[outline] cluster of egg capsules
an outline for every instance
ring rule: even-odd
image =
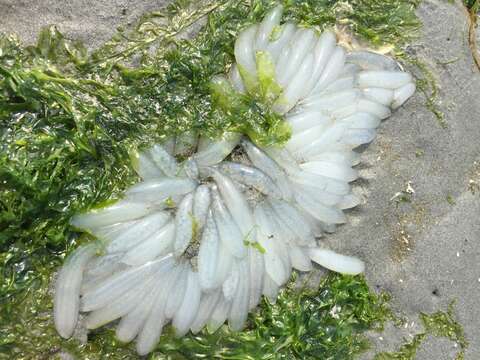
[[[56,328],[61,336],[67,338],[73,335],[80,313],[86,314],[83,324],[90,330],[119,319],[116,332],[118,339],[127,342],[136,339],[137,353],[146,354],[153,350],[159,340],[163,326],[170,322],[179,337],[190,331],[196,333],[204,327],[213,332],[227,320],[232,329],[239,330],[244,327],[249,312],[257,306],[262,295],[274,302],[281,286],[289,280],[293,268],[304,273],[312,269],[312,261],[331,270],[348,274],[359,274],[365,267],[361,260],[336,253],[319,245],[318,238],[346,221],[343,210],[356,206],[361,201],[352,192],[350,183],[359,176],[354,167],[361,157],[354,149],[373,140],[379,124],[414,93],[415,87],[411,75],[400,70],[393,59],[369,52],[348,52],[337,43],[334,33],[327,31],[319,35],[312,29],[299,27],[291,23],[280,24],[283,8],[277,5],[261,22],[242,30],[235,43],[236,62],[227,75],[212,79],[241,92],[251,92],[259,83],[259,59],[272,65],[275,79],[281,90],[272,101],[272,109],[283,116],[293,132],[284,147],[259,147],[240,134],[228,133],[213,142],[189,132],[137,155],[135,167],[142,181],[127,190],[123,199],[108,207],[75,216],[71,224],[94,235],[99,241],[79,247],[66,261],[59,274],[56,285],[54,315]],[[176,155],[186,151],[192,155],[178,163]],[[235,148],[240,155],[233,161],[227,160]]]

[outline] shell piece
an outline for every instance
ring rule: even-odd
[[[353,77],[361,71],[362,69],[359,65],[348,63],[347,62],[344,66],[342,71],[340,75],[339,74],[339,78],[349,77]]]

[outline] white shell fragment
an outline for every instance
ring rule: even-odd
[[[228,75],[215,77],[241,93],[258,92],[265,72],[271,73],[277,90],[272,96],[273,111],[283,115],[293,134],[283,147],[259,147],[242,134],[226,133],[221,139],[211,140],[190,132],[173,137],[143,153],[135,154],[134,167],[142,180],[128,189],[123,199],[105,208],[74,216],[71,225],[97,237],[98,241],[78,248],[66,261],[59,273],[55,289],[54,318],[57,331],[64,339],[72,336],[80,312],[86,313],[85,324],[89,330],[119,319],[116,335],[123,342],[135,341],[139,355],[149,354],[157,345],[164,326],[171,322],[177,336],[199,332],[205,327],[213,333],[227,321],[232,330],[240,330],[245,326],[249,312],[260,303],[262,295],[274,304],[280,288],[289,281],[293,269],[302,272],[312,271],[314,263],[336,272],[353,275],[363,273],[365,265],[362,261],[318,246],[317,238],[334,231],[337,225],[348,221],[343,210],[357,206],[362,200],[352,193],[351,185],[360,175],[355,167],[360,161],[360,155],[354,148],[373,141],[379,124],[413,95],[415,86],[412,76],[401,70],[394,60],[378,54],[363,51],[350,53],[337,43],[335,34],[329,30],[318,36],[315,29],[300,27],[292,23],[281,24],[283,8],[279,5],[268,13],[260,24],[251,25],[239,33],[234,48],[236,63],[231,65]],[[263,69],[266,56],[272,69]]]

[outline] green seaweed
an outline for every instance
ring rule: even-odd
[[[268,104],[272,104],[281,94],[282,90],[281,86],[277,83],[276,79],[275,68],[274,62],[271,56],[268,52],[260,51],[256,53],[256,57],[257,71],[259,81],[260,95],[264,102]]]
[[[259,243],[257,241],[253,242],[246,240],[243,241],[243,242],[245,246],[250,246],[252,247],[261,253],[264,254],[266,253],[266,249]]]
[[[439,90],[436,79],[426,63],[420,59],[410,56],[405,56],[405,60],[419,70],[419,74],[417,76],[416,83],[417,89],[423,93],[425,100],[425,106],[435,117],[441,128],[446,129],[448,125],[443,112],[439,107],[438,94]]]
[[[422,322],[426,333],[436,337],[444,337],[460,345],[462,352],[468,347],[468,342],[465,337],[464,332],[462,327],[455,318],[454,307],[455,302],[451,302],[448,306],[446,312],[442,311],[438,311],[432,314],[421,313],[420,316]]]
[[[451,205],[452,205],[452,206],[456,204],[456,201],[454,197],[450,194],[449,193],[446,197],[446,201]]]
[[[411,341],[401,345],[398,351],[389,353],[384,352],[382,353],[376,354],[374,360],[415,360],[417,351],[420,345],[422,344],[426,337],[425,333],[415,335]]]
[[[423,326],[424,331],[414,336],[412,340],[400,346],[397,352],[383,352],[376,355],[374,360],[414,360],[417,352],[422,343],[430,336],[440,338],[447,338],[461,347],[456,356],[456,360],[460,360],[464,358],[465,351],[468,346],[468,341],[466,340],[462,326],[456,321],[454,314],[454,301],[447,306],[447,311],[438,311],[431,314],[421,313],[419,316]]]
[[[476,7],[476,9],[480,8],[480,2],[477,0],[464,0],[464,2],[465,6],[469,9],[472,9]]]
[[[420,23],[414,11],[419,2],[418,0],[388,0],[384,1],[360,0],[343,1],[329,0],[285,0],[285,17],[296,21],[305,26],[316,26],[322,29],[336,25],[345,28],[352,34],[368,42],[370,46],[378,47],[387,45],[395,47],[400,50],[403,46],[415,36],[415,32],[420,27]]]
[[[425,152],[423,149],[416,149],[415,153],[415,157],[419,158],[424,156]]]
[[[199,358],[246,359],[280,359],[284,358],[321,359],[337,359],[348,360],[368,348],[368,340],[361,334],[368,329],[380,330],[384,322],[392,317],[387,305],[388,296],[384,294],[376,295],[371,292],[363,277],[356,277],[331,274],[322,280],[317,289],[304,288],[301,292],[292,284],[281,291],[275,305],[264,300],[256,313],[249,316],[246,330],[239,332],[233,332],[225,325],[211,335],[205,330],[197,335],[188,335],[182,338],[176,338],[171,327],[166,328],[156,349],[148,358],[193,359]],[[2,338],[0,345],[0,354],[9,354],[19,358],[29,358],[33,353],[40,358],[52,358],[65,351],[78,358],[98,359],[113,358],[138,358],[133,344],[124,345],[115,339],[114,332],[111,328],[102,328],[89,333],[87,343],[80,345],[76,339],[67,340],[61,339],[56,333],[49,315],[52,310],[51,295],[44,283],[37,282],[30,290],[27,295],[11,306],[24,310],[19,313],[14,314],[14,318],[2,330],[6,336]],[[41,281],[48,283],[50,278],[45,274]]]
[[[91,332],[86,344],[60,339],[52,327],[51,283],[53,274],[68,253],[84,240],[68,223],[72,215],[119,198],[126,187],[138,180],[131,159],[137,151],[176,134],[191,131],[213,138],[228,130],[245,133],[261,144],[280,144],[289,138],[289,130],[261,99],[215,90],[210,82],[213,76],[225,73],[232,62],[234,38],[242,28],[261,19],[274,4],[274,0],[206,1],[178,0],[163,9],[143,16],[133,28],[121,29],[107,44],[90,53],[81,43],[68,40],[54,27],[43,29],[35,46],[23,46],[15,36],[0,34],[0,268],[0,358],[51,358],[63,351],[85,358],[132,358],[136,356],[132,348],[118,343],[108,328]],[[213,335],[202,334],[178,340],[164,336],[159,349],[164,353],[171,350],[171,358],[184,358],[203,351],[218,351],[219,357],[238,358],[241,350],[266,349],[272,358],[302,354],[330,354],[332,359],[348,359],[367,345],[359,333],[384,322],[383,300],[370,293],[363,279],[330,275],[318,290],[297,293],[290,288],[282,293],[276,305],[264,303],[256,316],[252,315],[246,332],[232,334],[225,327]],[[399,49],[407,43],[419,25],[414,13],[416,1],[389,0],[385,1],[285,0],[285,18],[320,30],[338,24],[374,46],[393,44]],[[202,19],[205,23],[193,39],[186,39],[183,35]],[[264,82],[264,98],[276,90],[267,73]],[[335,304],[343,307],[338,318],[327,315]],[[225,96],[232,96],[230,106],[225,106]],[[188,356],[181,352],[180,347],[191,351]]]

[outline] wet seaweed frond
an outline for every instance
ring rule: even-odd
[[[444,129],[448,128],[448,124],[445,118],[445,115],[438,105],[439,89],[436,78],[425,62],[416,57],[410,56],[406,56],[405,61],[415,67],[419,71],[416,75],[417,81],[416,80],[417,89],[423,93],[425,100],[425,106],[435,117],[440,127]]]
[[[469,44],[472,54],[474,61],[479,71],[480,69],[480,50],[477,43],[477,26],[480,9],[480,0],[465,0],[465,5],[467,9],[469,17]]]
[[[455,318],[454,309],[454,300],[448,306],[446,311],[438,311],[431,314],[420,313],[420,318],[424,331],[414,336],[412,340],[400,346],[399,350],[395,352],[383,352],[376,355],[374,360],[414,360],[417,352],[419,348],[428,336],[439,338],[445,338],[455,343],[460,349],[457,354],[455,359],[459,360],[463,359],[466,350],[468,346],[468,342],[465,337],[463,328]]]

